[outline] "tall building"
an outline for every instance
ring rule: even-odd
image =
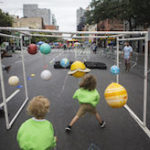
[[[38,8],[38,5],[36,4],[24,4],[23,7],[23,13],[24,17],[39,17],[43,18],[43,21],[45,25],[51,25],[52,24],[51,19],[52,21],[51,16],[51,10],[49,9],[45,9],[47,8],[42,9]]]
[[[84,12],[85,14],[85,9],[84,9],[80,7],[81,8],[77,9],[76,14],[77,28],[78,31],[82,30],[81,29],[84,25],[85,21],[85,17]]]
[[[55,27],[57,23],[56,20],[55,15],[53,13],[52,15],[52,25],[55,25]]]

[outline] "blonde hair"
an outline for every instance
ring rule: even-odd
[[[33,98],[29,103],[27,107],[27,111],[29,115],[33,116],[38,119],[43,119],[49,110],[50,103],[48,99],[43,96],[37,96]]]
[[[80,88],[83,88],[89,90],[94,90],[96,87],[97,83],[96,79],[93,75],[89,74],[86,74],[82,79],[82,80],[79,85]]]

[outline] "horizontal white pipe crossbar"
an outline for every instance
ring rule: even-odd
[[[21,31],[17,31],[25,35],[31,36],[31,34],[26,32]]]
[[[10,101],[16,94],[20,92],[20,89],[18,89],[12,93],[6,100],[6,103]],[[4,103],[2,103],[1,102],[0,107],[3,107],[4,105]]]
[[[118,39],[118,41],[125,41],[138,40],[145,40],[145,37],[141,37],[137,38],[128,38]]]
[[[40,37],[52,37],[65,38],[71,38],[69,36],[65,36],[57,35],[48,35],[36,34],[30,34],[31,36]]]
[[[103,35],[99,36],[95,35],[94,37],[94,35],[84,36],[80,35],[82,36],[75,36],[72,38],[106,38],[104,39],[111,38],[115,38],[123,36],[123,34],[119,34],[117,35],[109,35],[105,36]]]
[[[110,37],[116,38],[118,36],[116,35],[112,36],[75,36],[72,38],[106,38],[104,39],[108,38],[112,38]]]
[[[0,36],[5,37],[7,37],[19,39],[21,38],[16,36],[6,34],[0,33]]]
[[[118,36],[116,35],[114,36],[78,36],[72,37],[73,38],[77,39],[84,38],[106,38],[104,39],[109,38],[114,37],[114,38]],[[40,37],[52,37],[65,38],[72,38],[69,36],[53,35],[49,35],[35,34],[31,34],[31,36]]]
[[[131,116],[139,125],[147,135],[150,139],[150,131],[144,124],[137,116],[131,109],[128,105],[124,105],[124,108],[128,111]]]
[[[82,31],[74,32],[68,32],[55,30],[51,30],[37,29],[32,29],[20,28],[4,27],[0,27],[0,30],[4,30],[15,31],[25,31],[36,32],[55,33],[70,34],[108,34],[106,35],[111,34],[131,34],[129,35],[135,34],[139,34],[143,35],[141,34],[145,34],[148,32],[146,31],[91,31],[93,32],[89,31],[84,31],[80,32]]]

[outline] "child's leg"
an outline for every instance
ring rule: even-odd
[[[125,58],[125,71],[127,71],[127,60]]]
[[[79,109],[77,113],[74,117],[69,124],[65,129],[66,132],[70,132],[71,130],[71,128],[78,119],[86,113],[84,109],[85,109],[85,108],[84,104],[81,104]]]
[[[95,115],[96,117],[96,118],[101,125],[102,121],[101,117],[97,111]]]
[[[76,114],[70,123],[69,126],[73,126],[74,123],[82,116],[86,113],[85,108],[86,108],[85,104],[81,104]]]
[[[100,114],[96,111],[95,115],[97,120],[98,120],[99,123],[101,128],[104,128],[106,123],[104,123],[106,122],[102,120]]]
[[[127,65],[127,70],[129,73],[130,67],[130,60],[128,58]]]
[[[73,126],[73,125],[79,118],[76,114],[69,124],[69,126]]]

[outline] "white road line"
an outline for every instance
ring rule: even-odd
[[[49,62],[50,64],[54,62],[57,57],[61,56],[64,52],[61,53],[56,56]]]
[[[22,60],[19,60],[14,63],[16,64],[22,62]]]
[[[60,98],[64,90],[68,76],[67,72],[64,80],[64,83],[60,92],[59,97]]]

